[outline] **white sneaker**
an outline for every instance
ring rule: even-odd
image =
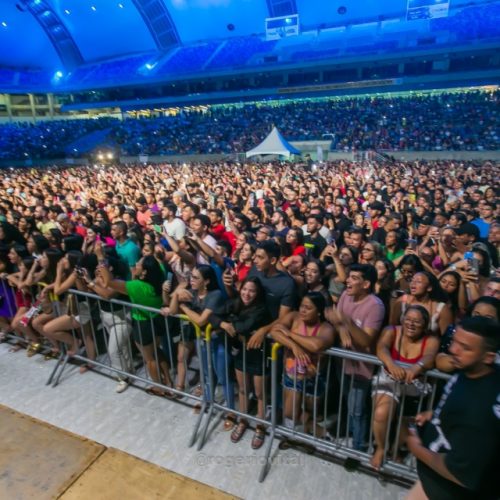
[[[115,389],[116,393],[121,393],[125,391],[128,387],[129,386],[129,382],[126,380],[120,380],[118,384]]]

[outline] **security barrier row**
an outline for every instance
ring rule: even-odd
[[[432,408],[448,376],[435,370],[430,371],[409,385],[388,378],[379,359],[374,356],[336,348],[329,349],[319,356],[311,373],[305,373],[293,360],[293,356],[277,343],[265,342],[261,354],[261,372],[256,374],[255,363],[249,375],[248,351],[244,339],[234,339],[209,325],[203,330],[183,315],[165,317],[156,309],[114,299],[106,300],[96,295],[72,289],[63,308],[56,297],[52,297],[54,317],[70,316],[78,326],[72,329],[72,345],[61,344],[61,353],[46,384],[58,386],[69,362],[74,361],[91,367],[100,372],[147,387],[149,392],[172,399],[183,399],[193,402],[198,412],[188,444],[201,450],[208,440],[210,423],[221,416],[238,418],[267,429],[264,446],[264,463],[258,479],[263,482],[271,466],[271,453],[276,440],[280,440],[280,447],[295,446],[321,452],[338,459],[354,459],[356,466],[373,467],[374,428],[380,443],[381,432],[385,436],[379,472],[386,476],[410,481],[416,478],[415,462],[400,445],[411,415]],[[389,407],[380,412],[375,403],[379,394],[389,395]],[[251,392],[256,397],[260,415],[253,415],[248,408]],[[235,405],[235,373],[239,378],[238,391],[240,406]],[[143,366],[134,366],[137,350],[142,354]],[[189,376],[194,371],[195,391],[189,390]],[[192,369],[190,363],[195,351],[199,369]],[[132,312],[142,315],[143,321],[132,320]],[[2,280],[2,296],[6,298],[8,291]],[[216,387],[222,387],[223,396],[218,397]]]

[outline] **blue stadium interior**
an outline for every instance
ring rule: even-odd
[[[397,76],[399,70],[390,63],[399,56],[464,51],[485,50],[497,42],[500,35],[498,2],[484,1],[464,2],[459,0],[451,1],[449,16],[435,19],[406,20],[407,0],[348,2],[292,1],[195,1],[85,0],[78,2],[67,0],[26,0],[17,2],[4,2],[1,9],[0,46],[8,49],[1,52],[0,90],[71,91],[121,85],[158,83],[198,77],[215,77],[228,72],[246,73],[258,70],[290,69],[297,65],[315,66],[326,62],[345,65],[355,59],[388,61],[377,74],[381,77]],[[263,32],[265,17],[299,14],[301,35],[266,42]],[[464,59],[454,63],[457,69],[469,69]],[[482,67],[480,62],[469,62],[470,69]]]
[[[120,232],[126,241],[130,233],[124,218],[131,218],[141,238],[148,228],[150,241],[142,247],[156,256],[163,223],[167,234],[167,223],[174,221],[185,209],[194,213],[221,213],[220,226],[231,225],[232,236],[249,247],[257,246],[250,232],[232,228],[240,215],[238,203],[260,221],[251,228],[270,239],[279,234],[273,215],[291,217],[285,206],[299,225],[306,213],[306,222],[322,220],[324,207],[326,233],[335,237],[324,239],[327,246],[346,248],[351,264],[338,264],[340,257],[332,252],[332,269],[345,269],[357,261],[363,247],[349,246],[336,237],[353,234],[361,243],[361,234],[373,248],[363,248],[374,255],[388,252],[397,260],[397,283],[386,278],[396,276],[392,256],[383,278],[376,279],[392,308],[395,301],[401,301],[402,311],[395,316],[401,322],[409,302],[405,299],[413,293],[409,278],[402,274],[405,257],[416,260],[412,274],[425,274],[420,263],[430,256],[424,271],[436,281],[444,273],[456,276],[454,318],[467,317],[466,307],[458,304],[460,298],[472,312],[470,284],[477,295],[489,276],[498,283],[500,258],[498,235],[495,246],[473,227],[475,216],[499,235],[498,174],[500,164],[500,0],[0,0],[0,247],[8,232],[2,229],[6,219],[10,227],[41,212],[40,219],[33,219],[33,229],[47,225],[42,222],[45,207],[55,228],[46,228],[59,246],[52,230],[69,220],[68,209],[75,220],[83,220],[83,213],[96,219],[89,231],[95,231],[98,212],[116,208],[113,225],[126,228]],[[352,473],[354,470],[350,461],[362,455],[364,469],[370,474],[350,474],[349,484],[331,479],[331,464],[327,459],[316,472],[319,473],[299,482],[290,467],[282,477],[276,473],[272,490],[256,489],[249,474],[239,471],[243,494],[248,498],[304,498],[302,490],[320,497],[334,483],[340,498],[367,498],[374,500],[403,497],[402,488],[419,476],[407,448],[407,462],[400,461],[396,445],[389,458],[389,446],[376,445],[388,467],[374,484],[365,480],[380,472],[367,469],[366,452],[349,443],[349,424],[344,424],[346,455],[339,446],[343,400],[351,399],[356,373],[348,373],[349,391],[343,391],[345,362],[364,365],[363,350],[359,359],[348,354],[334,375],[342,378],[335,416],[336,436],[329,435],[326,404],[324,405],[324,432],[316,436],[316,406],[313,413],[315,443],[321,443],[317,450],[333,457]],[[229,469],[217,466],[214,473],[178,459],[183,452],[177,445],[159,458],[148,453],[136,455],[174,469],[179,463],[195,480],[225,488],[234,495],[235,487]],[[70,404],[61,413],[41,391],[32,398],[23,390],[12,396],[74,425],[87,418]],[[190,248],[190,224],[197,216],[186,218],[189,253],[174,238],[167,243],[174,259],[183,251],[192,266],[186,273],[188,282],[205,249]],[[173,431],[157,426],[162,440],[167,433],[173,442],[191,425],[189,404],[179,412],[162,415],[177,426]],[[281,412],[281,385],[275,389],[276,373],[273,373],[272,405],[266,406],[266,392],[259,400],[276,427],[276,407]],[[60,370],[54,388],[69,360],[86,361],[64,350],[45,353],[45,360],[61,356],[50,377]],[[98,402],[99,420],[95,426],[99,432],[108,432],[101,423],[130,416],[110,399],[116,415],[108,415]],[[444,248],[444,229],[452,229],[453,237],[476,238],[475,250],[471,241]],[[422,363],[425,342],[409,384],[426,377]],[[131,412],[142,427],[142,413],[150,410],[130,398]],[[132,427],[112,428],[110,443],[120,443],[122,430],[132,436]],[[160,210],[141,227],[134,222],[153,206]],[[302,214],[298,205],[290,202],[289,194],[307,198]],[[23,376],[3,376],[4,381],[13,386],[29,379]],[[385,240],[389,231],[402,238],[392,250]],[[350,276],[332,282],[337,301],[343,292],[338,289]],[[259,148],[267,137],[276,138],[273,151]],[[14,215],[13,198],[24,211],[10,221],[2,214]],[[93,246],[90,253],[104,270],[109,259],[99,258]],[[205,378],[203,363],[211,364],[210,350],[206,362],[199,353],[202,386]],[[74,392],[79,404],[91,407],[96,403]],[[202,389],[196,399],[216,406]],[[484,255],[496,251],[497,264],[491,266]],[[437,376],[429,408],[444,377]],[[348,325],[359,333],[361,324],[350,317]],[[216,450],[221,457],[235,452],[223,446]],[[171,295],[172,272],[166,272],[169,288],[162,291]],[[132,379],[143,380],[126,370],[114,370]],[[482,256],[482,274],[471,267]],[[425,197],[443,193],[443,198],[431,203]],[[422,314],[422,324],[427,323],[433,306]],[[0,390],[0,411],[9,392]],[[220,272],[231,274],[225,256]],[[98,367],[93,358],[81,373]],[[295,481],[305,488],[289,495]],[[397,363],[404,359],[400,354],[403,334],[401,328]],[[302,272],[299,281],[304,292],[308,285]],[[40,256],[28,256],[35,270]],[[306,267],[305,252],[294,254]],[[70,271],[82,280],[80,265]],[[347,323],[337,322],[334,327],[348,331]],[[406,379],[393,379],[392,385],[401,387]],[[272,352],[274,368],[283,361]],[[487,222],[482,210],[496,214]],[[424,394],[411,398],[422,406]],[[40,301],[27,306],[43,311]],[[151,445],[146,441],[136,440],[144,450]],[[47,294],[55,302],[60,300],[52,290]],[[386,229],[378,225],[385,212]],[[185,390],[176,386],[173,399]],[[288,432],[285,417],[281,438]],[[376,229],[381,240],[370,240]],[[408,279],[408,291],[398,285]],[[398,409],[400,427],[404,403]],[[113,245],[123,244],[119,238],[112,237]],[[447,220],[438,228],[438,215]],[[26,384],[27,390],[36,391],[35,384]],[[0,286],[9,276],[2,271]],[[428,253],[417,254],[417,237],[420,248]],[[71,225],[64,239],[73,237]],[[306,435],[306,419],[299,432]],[[182,206],[169,201],[183,198]],[[385,445],[392,437],[390,424]],[[127,389],[129,378],[119,380]],[[441,308],[430,318],[435,323]],[[69,317],[69,300],[63,312]],[[283,248],[291,247],[283,236]],[[376,281],[370,279],[370,295]],[[205,407],[197,410],[204,419]],[[212,325],[206,326],[209,340]],[[306,409],[305,391],[301,406]],[[95,381],[95,393],[102,391]],[[455,332],[455,323],[446,323]],[[327,195],[332,199],[327,211]],[[454,216],[458,226],[450,226]]]
[[[159,128],[180,119],[169,116],[187,108],[201,111],[218,104],[252,103],[272,99],[273,103],[304,98],[337,98],[347,96],[489,86],[494,89],[500,73],[500,2],[489,0],[402,0],[378,1],[232,0],[15,0],[2,2],[0,10],[0,92],[8,96],[12,109],[0,101],[0,120],[24,120],[30,112],[34,120],[107,115],[105,119],[86,124],[82,129],[91,136],[75,144],[81,131],[66,129],[67,140],[51,153],[38,153],[38,159],[80,153],[109,138],[116,140],[124,132],[110,116],[120,119],[141,116],[158,117]],[[201,145],[181,153],[235,153],[235,146],[227,141],[214,148]],[[138,140],[139,147],[129,147],[121,153],[133,154],[150,153],[172,154],[179,151],[169,146],[146,152]],[[328,130],[324,127],[317,138],[291,130],[288,137],[295,140],[320,139]],[[42,129],[35,140],[50,149],[50,129]],[[429,8],[446,8],[442,17],[431,14]],[[27,150],[20,153],[21,158],[37,157]],[[275,26],[275,36],[270,37],[266,29]],[[497,143],[487,143],[484,149],[496,149]],[[295,28],[294,36],[284,36],[286,30]],[[17,141],[15,132],[9,141]],[[141,123],[134,126],[140,133]]]

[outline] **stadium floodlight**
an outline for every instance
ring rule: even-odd
[[[102,160],[104,159],[104,155],[101,153],[100,152],[97,156],[98,160]]]
[[[63,71],[59,70],[56,70],[51,80],[52,84],[54,84],[55,85],[60,83],[64,76],[64,75]]]
[[[107,155],[107,159],[112,160],[114,156],[112,152],[108,152]]]

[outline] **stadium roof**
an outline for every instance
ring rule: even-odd
[[[201,40],[209,40],[264,33],[265,18],[299,14],[301,28],[307,29],[378,20],[405,15],[407,0],[284,0],[0,0],[0,67],[62,70],[87,62],[97,61],[135,53],[162,51],[180,44],[188,44]],[[464,0],[450,0],[450,7],[459,7],[471,3]],[[429,0],[438,3],[449,0]],[[484,3],[479,0],[473,3]]]

